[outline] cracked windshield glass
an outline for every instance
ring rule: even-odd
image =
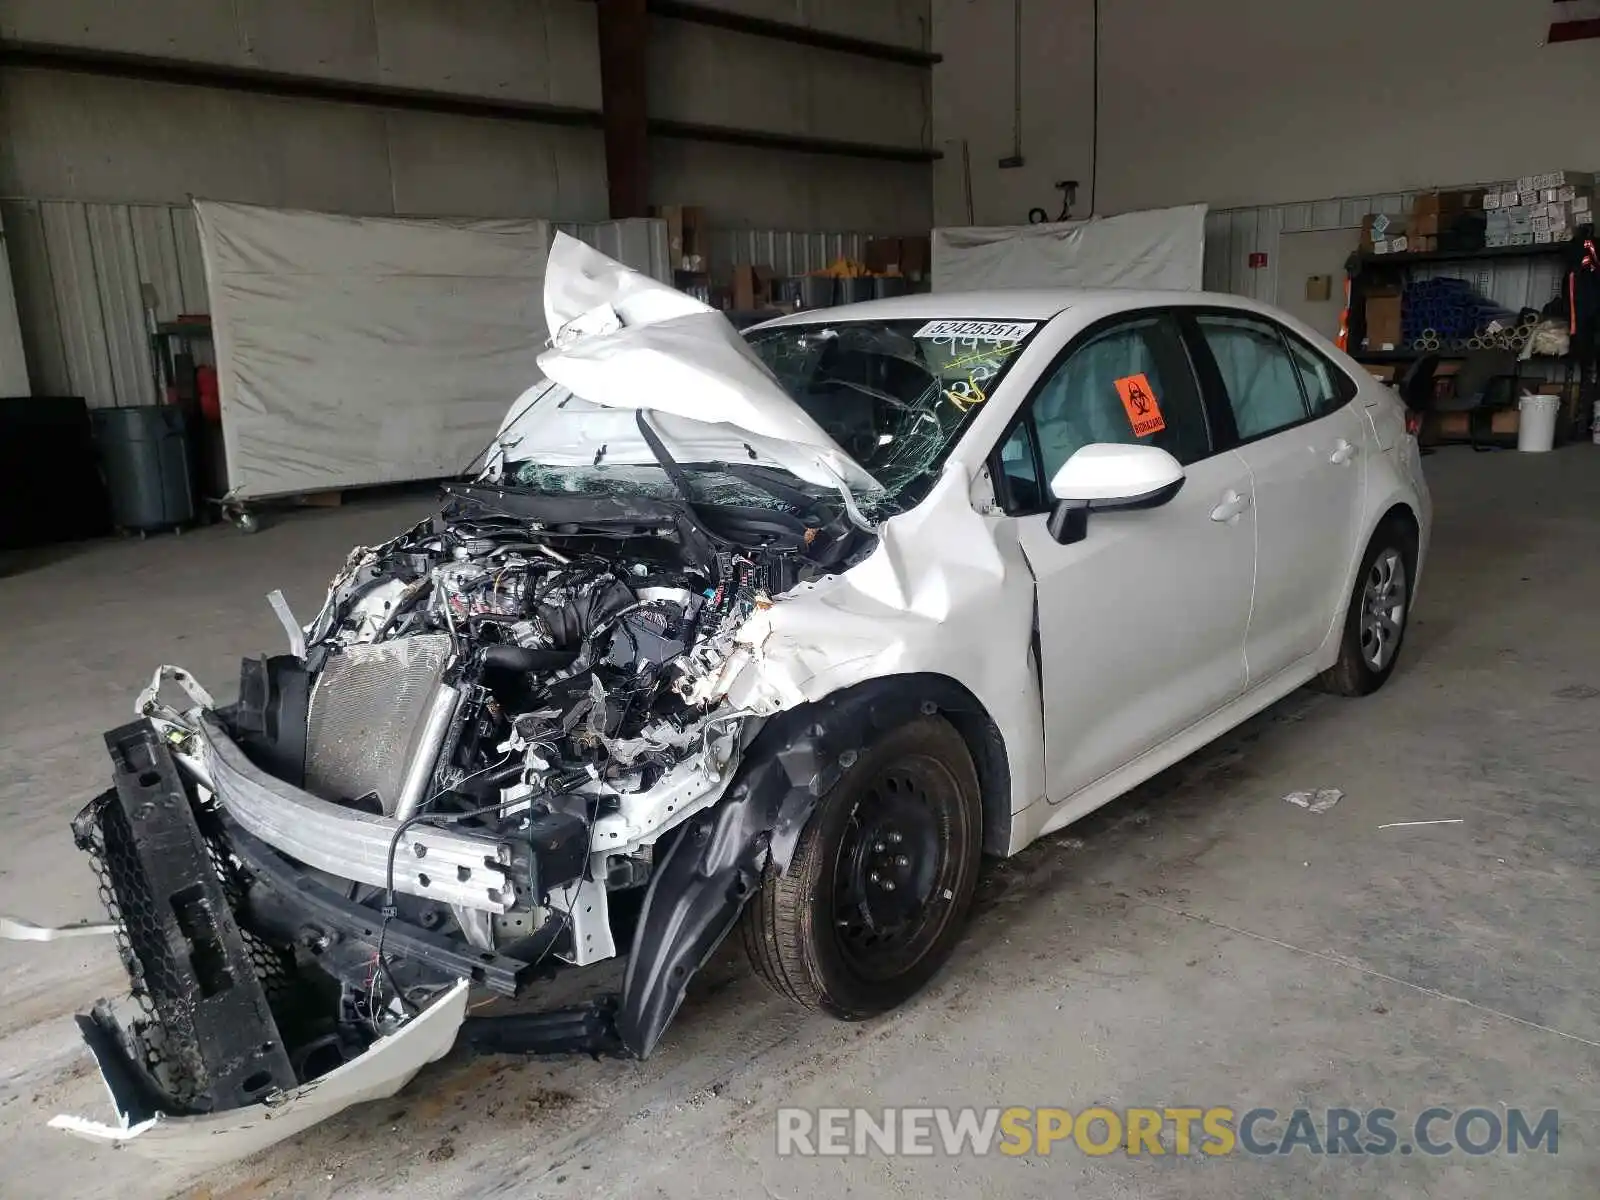
[[[751,332],[749,342],[788,393],[836,442],[884,486],[883,494],[861,498],[862,507],[879,518],[910,508],[922,499],[972,416],[992,394],[1037,325],[1031,322],[920,319],[901,321],[856,321],[788,326]]]
[[[788,326],[749,333],[750,345],[792,398],[856,461],[884,486],[882,491],[855,497],[863,514],[878,521],[915,506],[926,494],[970,419],[992,394],[1036,327],[1034,322],[920,319],[901,321],[859,321]],[[778,471],[741,464],[684,464],[691,475],[697,502],[788,509],[806,496],[830,494]],[[680,495],[669,475],[655,466],[596,464],[589,467],[558,467],[525,462],[515,465],[516,481],[540,490],[672,498]]]

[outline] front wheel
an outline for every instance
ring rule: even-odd
[[[1415,532],[1407,523],[1390,519],[1376,531],[1363,559],[1350,600],[1337,663],[1318,678],[1321,689],[1349,697],[1371,694],[1384,684],[1396,665],[1408,623],[1418,544]]]
[[[960,734],[940,716],[924,716],[887,732],[850,758],[842,775],[819,803],[801,834],[787,872],[767,879],[744,911],[743,936],[752,965],[768,985],[795,1002],[850,1020],[868,1018],[901,1004],[924,986],[948,959],[960,935],[975,887],[981,847],[981,800],[973,760]]]

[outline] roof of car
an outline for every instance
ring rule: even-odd
[[[1093,304],[1132,309],[1170,304],[1200,304],[1253,309],[1260,307],[1237,295],[1174,290],[1168,291],[1097,288],[1062,288],[920,293],[829,308],[804,310],[763,324],[762,328],[793,324],[857,320],[944,319],[1012,320],[1047,320],[1077,305]]]

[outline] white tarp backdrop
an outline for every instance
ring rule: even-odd
[[[200,201],[195,202],[210,300],[230,491],[241,499],[458,474],[491,439],[512,399],[541,376],[535,361],[547,344],[542,289],[551,230],[544,220],[366,218]]]
[[[1105,287],[1190,290],[1202,289],[1206,205],[1192,205],[1076,221],[1033,225],[934,229],[932,240],[932,288],[937,292],[1048,287]]]

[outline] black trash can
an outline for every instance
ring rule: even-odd
[[[801,308],[808,309],[831,306],[835,303],[835,280],[829,276],[807,275],[799,278],[799,300]]]
[[[179,527],[193,522],[197,514],[186,411],[172,404],[91,409],[98,457],[109,495],[113,523],[120,528],[143,531]]]
[[[843,305],[865,302],[874,298],[874,280],[868,276],[839,278],[836,294],[836,303]]]

